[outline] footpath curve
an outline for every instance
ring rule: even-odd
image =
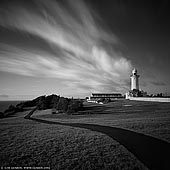
[[[117,141],[121,144],[133,154],[143,163],[151,170],[169,170],[170,168],[170,143],[161,140],[153,137],[142,134],[128,130],[114,127],[98,125],[96,124],[92,124],[72,123],[63,123],[50,121],[31,117],[37,108],[34,108],[29,114],[24,117],[24,118],[42,123],[49,124],[53,124],[60,125],[69,126],[88,129],[94,131],[100,132],[105,134]]]

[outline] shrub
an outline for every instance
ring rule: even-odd
[[[11,112],[9,111],[14,111],[16,107],[12,105],[11,104],[8,108],[8,109],[5,110],[4,113]]]
[[[45,99],[45,96],[41,96],[39,97],[38,97],[32,100],[28,101],[22,102],[16,105],[16,107],[21,108],[28,107],[32,107],[40,105],[41,107],[41,105]]]
[[[0,112],[0,118],[3,118],[4,117],[4,113],[2,112]]]
[[[50,109],[56,107],[59,101],[60,97],[61,96],[53,95],[55,94],[51,95],[50,95],[46,97],[45,98],[41,104],[40,110],[41,109]]]
[[[4,117],[11,115],[12,115],[17,112],[23,111],[23,109],[19,107],[16,107],[12,105],[11,104],[8,108],[8,109],[5,110],[3,114],[4,114]]]
[[[105,104],[111,102],[111,99],[109,98],[102,98],[97,101],[99,104],[101,102]]]
[[[102,102],[105,104],[111,102],[111,99],[109,98],[107,99],[106,99]]]
[[[72,99],[69,103],[67,113],[69,114],[77,112],[81,110],[82,110],[83,106],[83,102],[80,100],[74,100]]]
[[[66,112],[68,108],[69,99],[68,98],[60,97],[60,98],[57,104],[56,105],[56,110],[58,110],[60,112]]]

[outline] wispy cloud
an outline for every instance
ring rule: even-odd
[[[1,94],[0,97],[0,98],[4,98],[2,99],[6,98],[5,99],[8,98],[9,96],[5,94]]]
[[[65,81],[68,87],[73,87],[79,89],[95,91],[119,91],[127,88],[127,80],[129,76],[132,66],[130,61],[114,48],[120,43],[117,37],[112,32],[104,30],[101,18],[98,16],[96,21],[96,18],[89,7],[82,1],[77,1],[75,2],[69,1],[65,4],[54,1],[38,0],[34,2],[35,8],[30,8],[24,3],[14,6],[8,4],[7,8],[0,9],[1,14],[0,21],[0,25],[9,29],[16,29],[25,33],[26,34],[31,34],[39,37],[45,40],[53,52],[51,53],[40,50],[36,51],[29,48],[25,49],[13,45],[2,43],[0,45],[0,70],[17,74],[29,76],[33,76],[50,77]]]
[[[150,83],[154,84],[152,85],[159,86],[165,86],[166,84],[162,81],[154,81]]]

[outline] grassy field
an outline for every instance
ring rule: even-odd
[[[88,130],[66,126],[40,123],[30,120],[23,119],[23,117],[4,118],[0,120],[0,166],[13,166],[50,167],[50,169],[78,169],[93,169],[128,170],[147,169],[137,158],[116,141],[104,134]],[[51,110],[41,111],[36,112],[33,117],[49,120],[60,122],[92,123],[101,125],[125,128],[159,138],[166,141],[170,142],[170,107],[169,103],[162,103],[142,102],[122,100],[124,101],[117,101],[104,105],[85,103],[85,111],[89,113],[88,115],[75,115],[51,114]],[[21,113],[16,116],[22,115],[27,113]]]
[[[85,111],[90,113],[87,115],[73,115],[69,116],[65,115],[52,115],[49,110],[48,113],[50,114],[45,114],[40,116],[37,115],[36,117],[40,117],[44,119],[61,122],[87,123],[103,125],[123,128],[146,134],[166,141],[170,142],[170,103],[149,102],[135,101],[123,100],[121,101],[117,101],[102,105],[90,103],[85,103]]]

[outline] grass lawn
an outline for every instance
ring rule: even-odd
[[[85,103],[85,110],[92,114],[84,115],[69,115],[71,116],[63,115],[51,114],[49,109],[48,113],[40,116],[34,116],[36,117],[40,117],[44,119],[61,122],[87,123],[103,125],[123,128],[146,134],[160,139],[163,140],[170,142],[170,103],[148,102],[137,101],[121,100],[123,101],[118,101],[112,102],[108,104],[102,105],[89,103]]]
[[[128,170],[147,169],[141,162],[121,145],[120,144],[104,134],[89,130],[60,125],[39,123],[31,120],[26,120],[21,117],[15,118],[0,119],[0,166],[14,166],[49,167],[52,169],[71,169],[102,169],[119,170],[126,169]],[[53,115],[50,110],[43,111],[35,113],[33,116],[44,119],[61,122],[67,122],[90,123],[103,125],[120,127],[132,130],[159,138],[170,142],[170,107],[169,103],[140,102],[123,100],[124,101],[118,101],[104,105],[92,104],[85,103],[85,110],[91,114],[85,115]]]

